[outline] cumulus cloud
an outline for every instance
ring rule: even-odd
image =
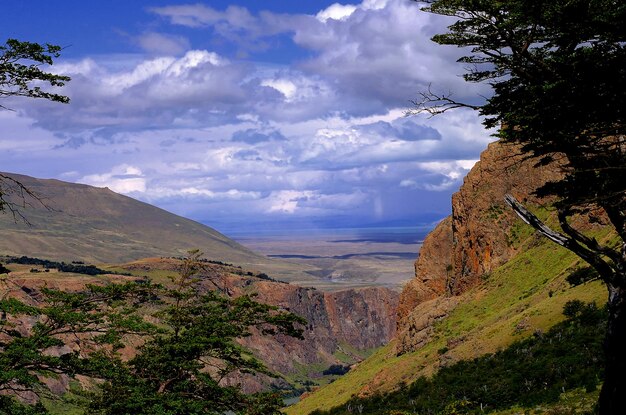
[[[316,16],[320,21],[325,22],[329,19],[338,20],[344,20],[348,18],[358,7],[354,5],[346,5],[335,3],[327,8],[318,12]]]
[[[424,176],[422,180],[410,179],[403,179],[400,183],[400,187],[429,190],[438,192],[448,190],[459,185],[463,178],[478,160],[455,160],[453,161],[434,161],[417,163],[417,168],[431,174]]]
[[[82,128],[101,128],[107,126],[118,128],[168,126],[175,124],[195,123],[199,118],[205,123],[212,120],[216,123],[223,123],[225,119],[232,119],[241,109],[253,106],[249,99],[254,97],[257,92],[246,86],[245,79],[251,75],[252,68],[246,63],[233,62],[215,53],[204,50],[190,50],[179,58],[168,56],[138,60],[131,56],[125,61],[97,61],[85,59],[63,67],[63,72],[72,76],[72,80],[64,91],[73,99],[69,107],[46,103],[29,105],[26,110],[44,126],[50,129],[64,130]]]
[[[252,11],[237,5],[221,10],[202,4],[157,7],[149,10],[162,18],[160,24],[134,38],[147,54],[92,56],[55,65],[55,70],[74,78],[63,91],[73,99],[69,107],[44,102],[26,103],[21,113],[0,113],[4,128],[0,148],[11,153],[6,165],[39,175],[44,160],[49,176],[64,177],[126,193],[193,217],[240,218],[242,223],[257,217],[316,217],[337,216],[366,219],[409,218],[420,208],[446,213],[449,195],[491,138],[473,111],[453,110],[440,117],[403,116],[409,99],[429,84],[456,92],[459,99],[468,98],[479,90],[468,88],[458,76],[460,69],[454,62],[461,51],[435,45],[429,39],[450,21],[418,11],[420,5],[408,0],[364,0],[357,4],[334,4],[311,15]],[[266,50],[273,47],[297,48],[298,57],[281,64],[239,59],[238,50]],[[215,49],[191,49],[191,30],[227,46]],[[183,25],[186,37],[175,33]]]
[[[315,16],[266,12],[255,14],[240,6],[230,6],[221,11],[202,4],[171,6],[150,9],[155,13],[178,25],[209,29],[237,47],[247,48],[246,44],[279,35],[288,35],[296,45],[311,52],[310,57],[296,66],[308,75],[323,76],[343,95],[342,101],[363,112],[379,110],[386,106],[406,103],[431,84],[443,92],[453,92],[457,99],[474,100],[478,93],[485,95],[489,91],[484,87],[466,84],[460,76],[464,68],[455,63],[463,51],[453,47],[441,47],[430,40],[432,36],[443,31],[454,20],[420,11],[423,4],[405,0],[364,0],[358,4],[346,4],[336,3],[318,12]],[[265,81],[265,85],[274,87],[288,98],[293,88],[288,79]]]
[[[299,45],[316,53],[301,65],[305,71],[335,79],[338,87],[342,92],[378,101],[382,105],[407,101],[415,96],[419,90],[424,90],[431,83],[444,91],[454,91],[458,99],[467,99],[479,92],[486,92],[469,86],[459,76],[463,68],[452,63],[461,56],[458,49],[438,46],[429,39],[452,21],[440,16],[420,12],[418,3],[402,0],[390,0],[374,2],[364,1],[349,14],[345,14],[341,19],[329,19],[296,28],[293,39]]]

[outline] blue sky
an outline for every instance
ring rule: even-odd
[[[491,138],[474,112],[456,110],[439,117],[405,116],[410,100],[427,87],[454,93],[455,98],[469,100],[490,93],[484,87],[463,83],[459,49],[435,45],[429,37],[444,30],[449,20],[420,11],[420,5],[410,0],[368,0],[338,3],[328,1],[200,2],[166,1],[51,1],[31,0],[4,4],[0,40],[11,38],[63,45],[64,51],[51,70],[72,76],[72,81],[61,91],[72,98],[69,106],[22,99],[5,100],[2,104],[16,110],[0,112],[0,147],[4,155],[1,170],[107,187],[226,231],[269,228],[346,227],[417,224],[437,220],[450,212],[450,196]]]

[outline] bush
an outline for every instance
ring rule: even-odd
[[[448,367],[441,368],[432,378],[421,377],[412,384],[386,395],[378,395],[363,399],[354,397],[344,406],[320,414],[347,414],[347,407],[363,407],[362,414],[379,414],[394,410],[400,413],[406,410],[410,413],[477,414],[519,406],[528,408],[543,404],[557,402],[562,392],[580,388],[591,391],[597,387],[603,378],[603,363],[602,341],[605,332],[606,310],[598,308],[595,303],[586,304],[580,301],[571,301],[566,304],[563,311],[567,319],[540,336],[535,336],[515,343],[506,349],[471,360],[458,362]]]

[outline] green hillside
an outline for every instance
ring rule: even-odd
[[[565,303],[574,299],[602,304],[606,301],[606,289],[600,282],[592,282],[573,287],[566,281],[567,276],[582,266],[578,258],[566,250],[536,236],[532,236],[526,240],[523,252],[490,274],[484,276],[484,283],[462,295],[458,306],[443,320],[437,323],[434,336],[424,347],[414,352],[396,357],[394,343],[385,346],[346,375],[285,410],[290,415],[308,414],[317,409],[327,410],[346,403],[354,395],[364,395],[389,392],[414,381],[421,376],[429,376],[437,372],[440,367],[501,350],[513,343],[539,332],[545,332],[564,318],[562,312]]]

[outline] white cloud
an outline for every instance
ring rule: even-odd
[[[94,56],[55,65],[55,69],[74,78],[63,91],[73,98],[70,106],[26,102],[21,113],[0,113],[4,128],[0,148],[11,153],[5,165],[26,173],[71,178],[124,193],[195,215],[249,218],[341,215],[382,219],[402,215],[410,217],[412,209],[449,209],[445,194],[452,192],[481,150],[492,140],[472,111],[458,110],[430,119],[425,116],[403,117],[406,104],[428,83],[455,91],[462,100],[475,92],[459,79],[458,50],[434,45],[429,37],[442,30],[448,20],[418,11],[420,4],[406,0],[365,0],[358,4],[335,4],[312,15],[293,15],[268,12],[253,13],[243,7],[230,6],[221,11],[202,4],[162,7],[151,10],[173,25],[164,29],[156,24],[135,39],[149,54]],[[240,49],[249,51],[288,43],[287,48],[299,49],[299,60],[275,64],[237,58]],[[189,50],[188,38],[176,33],[180,25],[206,32],[198,32],[227,47],[215,50]]]
[[[358,7],[354,5],[344,5],[337,3],[335,3],[330,6],[322,11],[318,12],[316,16],[320,21],[325,22],[329,19],[338,20],[344,20],[350,16]]]
[[[78,182],[99,187],[107,187],[116,192],[125,194],[142,193],[146,191],[146,179],[141,170],[137,167],[129,165],[123,164],[114,167],[110,172],[101,174],[94,174],[85,176]]]
[[[478,160],[456,160],[452,161],[433,161],[416,163],[417,168],[433,174],[423,177],[421,181],[413,179],[405,179],[400,182],[400,187],[418,189],[422,189],[439,192],[448,190],[454,187],[458,187],[463,178],[475,164]]]
[[[276,212],[291,214],[295,213],[296,210],[300,201],[312,196],[314,192],[309,191],[281,190],[281,191],[272,192],[268,199],[268,203],[269,205],[267,210],[269,213]]]
[[[182,36],[176,35],[172,35],[154,32],[147,32],[138,36],[136,40],[140,47],[144,50],[151,53],[162,55],[177,55],[190,49],[190,43],[188,39]]]
[[[297,88],[295,84],[291,81],[287,79],[266,79],[261,82],[261,85],[270,87],[278,91],[285,96],[286,100],[289,102],[291,98],[296,94]]]

